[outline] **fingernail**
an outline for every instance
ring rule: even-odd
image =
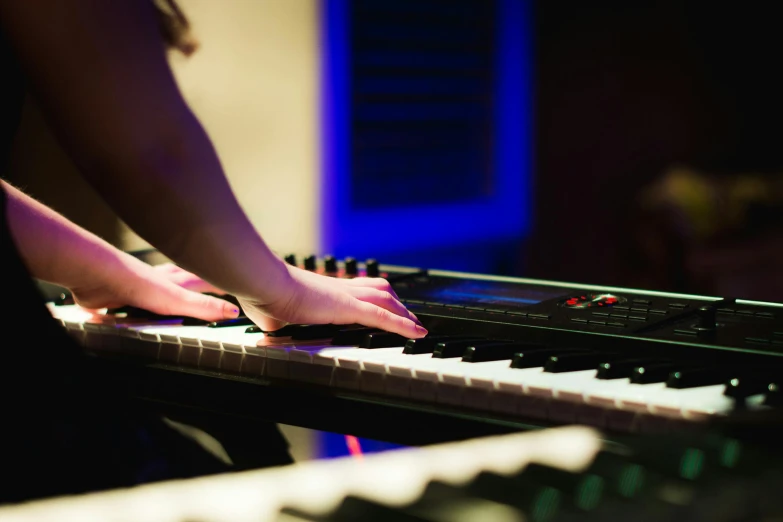
[[[420,325],[416,325],[415,328],[417,332],[423,336],[427,335],[428,331],[427,329]]]
[[[229,303],[227,303],[224,308],[226,318],[235,318],[239,316],[239,309],[234,306],[233,304]]]

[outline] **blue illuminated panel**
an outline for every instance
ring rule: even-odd
[[[431,68],[484,66],[488,83],[481,75],[453,81],[447,86],[439,78],[384,74],[355,74],[359,66],[386,64],[393,72],[403,58],[409,68],[411,53],[377,50],[372,54],[363,54],[351,46],[363,34],[350,26],[355,6],[348,0],[325,0],[321,2],[322,102],[321,252],[342,256],[390,258],[395,252],[430,251],[495,241],[517,241],[525,236],[530,226],[531,131],[532,125],[531,108],[530,5],[524,0],[476,1],[475,6],[492,6],[491,39],[489,46],[450,64],[449,52],[431,56]],[[378,153],[364,154],[363,143],[385,139],[383,122],[388,122],[392,141],[401,139],[391,131],[399,118],[423,124],[449,119],[475,122],[475,127],[463,133],[454,127],[442,142],[449,146],[449,138],[466,143],[438,156],[435,142],[432,148],[406,158]],[[357,94],[373,99],[390,90],[405,94],[407,88],[413,102],[397,107],[382,103],[358,103]],[[415,103],[422,91],[445,94],[435,103]],[[457,103],[469,99],[475,100],[476,93],[486,94],[481,103]],[[373,135],[366,132],[368,120],[378,123]],[[428,55],[424,52],[413,61],[421,68]],[[422,1],[416,6],[451,5]],[[376,3],[370,0],[360,6]]]

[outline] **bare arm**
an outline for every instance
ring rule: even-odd
[[[33,90],[57,134],[75,160],[84,176],[134,230],[179,264],[235,295],[265,295],[270,285],[282,284],[289,274],[280,260],[270,252],[239,206],[226,179],[211,142],[181,96],[168,64],[150,0],[30,0],[0,3],[0,18],[32,83]]]
[[[18,250],[33,277],[71,289],[78,303],[88,308],[116,307],[129,304],[163,314],[192,316],[207,320],[216,320],[236,316],[238,311],[234,305],[225,301],[186,290],[173,282],[179,274],[170,275],[163,270],[158,270],[119,250],[93,234],[79,227],[51,209],[36,201],[4,181],[0,180],[7,197],[7,221]]]
[[[31,80],[32,88],[51,124],[87,180],[136,232],[180,265],[242,300],[244,309],[255,322],[269,328],[282,322],[361,323],[418,338],[427,333],[396,297],[387,282],[381,280],[347,281],[308,274],[288,266],[272,253],[244,214],[231,190],[211,142],[179,92],[165,55],[153,7],[149,0],[28,0],[0,2],[0,21]]]

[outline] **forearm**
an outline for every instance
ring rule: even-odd
[[[234,295],[260,298],[265,295],[277,295],[277,287],[287,284],[288,272],[282,261],[272,253],[245,214],[235,197],[211,142],[196,118],[183,106],[168,109],[167,117],[161,119],[165,124],[148,133],[137,143],[125,143],[121,150],[128,151],[126,158],[115,154],[101,158],[94,156],[95,163],[82,166],[85,176],[131,228],[179,265]]]
[[[33,277],[68,288],[74,288],[85,285],[87,279],[100,280],[103,276],[116,271],[116,267],[126,262],[126,255],[100,238],[75,224],[53,210],[40,203],[4,181],[0,181],[7,195],[7,219],[11,235],[24,262]]]
[[[180,93],[158,36],[158,21],[151,3],[132,0],[77,2],[42,0],[38,2],[0,2],[0,21],[26,67],[30,85],[55,132],[85,177],[135,231],[175,262],[228,292],[261,300],[266,295],[279,295],[289,276],[285,264],[270,252],[236,201],[212,145]]]

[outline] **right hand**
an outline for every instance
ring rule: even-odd
[[[351,279],[343,279],[326,276],[288,266],[290,278],[274,298],[265,303],[240,297],[241,305],[248,317],[264,330],[276,330],[287,323],[306,324],[360,324],[399,334],[409,338],[422,338],[428,333],[413,313],[409,312],[399,300],[389,282],[381,278],[358,277]]]

